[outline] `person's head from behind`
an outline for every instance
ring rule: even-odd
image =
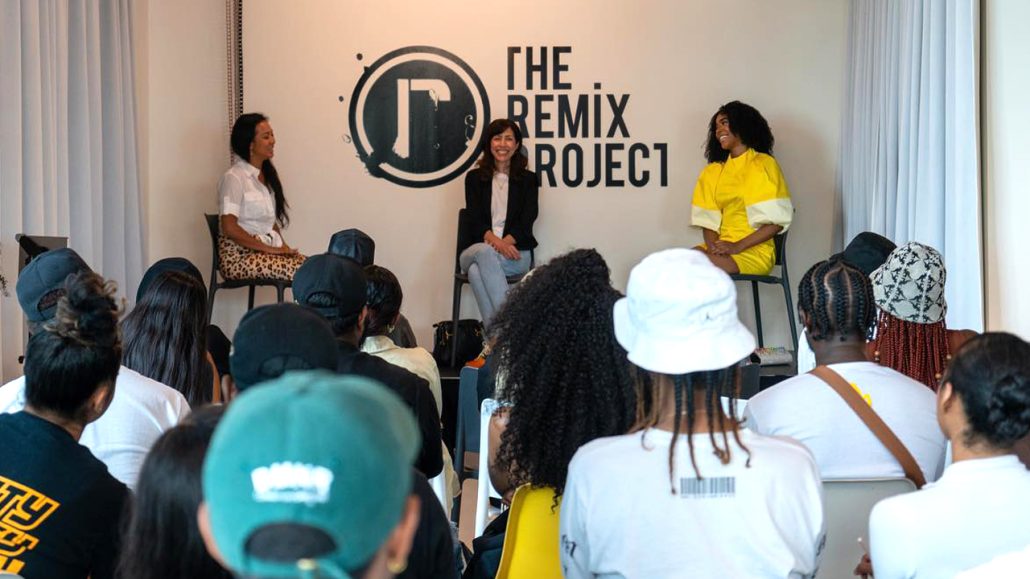
[[[815,347],[840,342],[851,342],[864,346],[866,337],[875,320],[876,308],[872,294],[872,288],[868,278],[863,272],[849,263],[837,258],[816,263],[804,274],[798,287],[798,314],[810,342]]]
[[[609,268],[601,255],[594,249],[580,249],[557,257],[537,269],[510,292],[491,329],[496,341],[494,352],[500,373],[505,376],[500,398],[513,404],[498,456],[500,466],[508,471],[514,484],[550,485],[559,495],[563,493],[570,459],[579,447],[596,438],[624,433],[632,423],[637,401],[632,367],[626,359],[626,351],[615,341],[611,308],[621,296],[611,285]]]
[[[230,145],[233,152],[242,159],[261,169],[267,184],[274,194],[276,219],[279,225],[285,227],[289,224],[288,207],[277,172],[271,160],[274,155],[275,136],[267,117],[260,113],[246,113],[239,116],[231,130]]]
[[[485,130],[480,144],[482,155],[477,164],[482,176],[489,179],[500,166],[510,163],[510,175],[515,178],[519,178],[526,170],[528,161],[522,150],[523,138],[521,130],[517,124],[507,118],[500,118],[492,121]]]
[[[57,301],[53,317],[41,324],[29,340],[24,363],[26,409],[53,422],[65,423],[81,427],[99,418],[106,410],[114,395],[115,381],[120,365],[122,346],[118,325],[119,308],[114,297],[116,286],[90,271],[83,271],[67,277],[64,294]]]
[[[159,260],[150,266],[144,274],[137,289],[136,302],[140,302],[147,291],[153,287],[154,283],[161,274],[172,271],[184,273],[197,280],[203,287],[204,283],[202,275],[199,270],[192,262],[185,258],[181,257],[170,257]]]
[[[26,316],[30,334],[34,334],[40,324],[52,319],[57,311],[57,303],[66,293],[65,281],[73,274],[92,271],[89,267],[75,251],[69,248],[62,248],[43,252],[31,261],[19,274],[16,285],[16,292],[20,306]]]
[[[950,355],[945,317],[947,312],[945,296],[946,271],[942,255],[933,248],[917,242],[910,242],[892,251],[886,262],[870,275],[874,299],[879,311],[878,315],[875,342],[876,356],[881,364],[892,368],[936,390],[938,381],[943,373]]]
[[[224,411],[225,406],[206,406],[193,411],[184,422],[165,432],[151,448],[141,469],[132,512],[129,519],[119,566],[120,576],[156,579],[232,578],[207,552],[197,524],[197,510],[202,501],[201,480],[202,465],[214,430]]]
[[[202,378],[208,366],[206,357],[207,347],[207,293],[201,281],[187,273],[172,270],[160,273],[152,280],[136,305],[123,321],[124,343],[123,365],[182,393],[191,406],[199,406],[211,400],[210,380]]]
[[[650,383],[642,381],[634,431],[655,427],[668,428],[675,434],[669,453],[671,484],[676,442],[680,432],[688,435],[700,432],[699,424],[707,424],[706,434],[711,438],[716,454],[724,465],[731,460],[730,435],[741,449],[748,452],[739,439],[735,403],[738,379],[738,363],[755,349],[755,339],[737,318],[735,286],[728,275],[709,261],[702,252],[688,249],[670,249],[649,255],[631,271],[626,296],[614,305],[615,336],[628,353],[628,360],[650,375]],[[687,439],[694,473],[701,478],[695,458],[693,440],[689,435]],[[720,397],[730,398],[730,416],[724,415]]]
[[[709,124],[705,150],[705,157],[708,162],[724,162],[733,148],[738,144],[772,156],[774,140],[769,124],[757,109],[739,101],[732,101],[721,106],[712,117]]]
[[[968,340],[959,348],[941,381],[942,385],[938,394],[938,418],[943,431],[953,442],[984,454],[1011,453],[1015,443],[1030,434],[1030,344],[1015,335],[998,332],[980,334]]]
[[[353,260],[363,267],[368,267],[374,263],[375,253],[375,241],[360,229],[351,228],[337,232],[331,236],[327,252],[333,254]]]
[[[230,361],[234,391],[245,391],[253,386],[276,378],[289,371],[322,369],[335,370],[337,360],[337,349],[335,339],[329,325],[319,314],[307,307],[296,304],[283,303],[263,306],[250,311],[242,319],[235,333]]]
[[[334,334],[338,338],[357,343],[363,332],[366,314],[367,294],[367,282],[363,269],[354,260],[327,253],[309,257],[295,274],[292,289],[297,303],[313,308],[329,322]]]
[[[399,282],[394,274],[389,270],[380,266],[371,265],[364,268],[367,281],[367,303],[368,313],[364,333],[367,336],[389,335],[398,319],[403,299],[403,293]]]
[[[405,568],[419,514],[418,498],[411,495],[411,464],[418,447],[418,432],[411,412],[397,396],[379,384],[364,378],[313,371],[290,373],[244,393],[230,407],[216,431],[203,467],[203,503],[197,514],[201,530],[210,553],[242,577],[346,577],[376,579],[393,576]]]

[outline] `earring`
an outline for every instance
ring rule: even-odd
[[[392,559],[387,561],[387,570],[391,573],[395,575],[402,573],[407,569],[408,563],[406,559],[402,559],[398,561]]]
[[[395,328],[396,327],[392,324],[391,324],[387,326],[387,329],[388,333],[392,334],[394,332]]]

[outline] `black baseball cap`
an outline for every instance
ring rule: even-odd
[[[374,264],[375,244],[373,239],[361,230],[353,228],[337,232],[331,237],[328,249],[329,253],[354,260],[363,267]]]
[[[324,318],[311,309],[297,304],[283,303],[263,306],[250,311],[242,319],[234,335],[230,364],[236,387],[241,391],[256,384],[276,378],[288,371],[318,369],[335,370],[337,363],[337,348],[333,332]]]
[[[300,304],[308,306],[327,318],[339,318],[349,325],[356,319],[367,302],[367,286],[366,277],[361,266],[353,260],[329,253],[309,257],[296,272],[293,280],[292,289],[296,301]],[[311,302],[312,297],[321,293],[330,299],[332,306],[321,306]]]
[[[830,259],[842,259],[856,267],[868,276],[885,262],[896,246],[892,241],[878,234],[866,231],[859,234],[849,243],[842,253],[834,255]]]
[[[74,250],[69,248],[51,249],[40,254],[27,265],[20,273],[16,285],[16,292],[20,306],[30,322],[42,322],[52,319],[56,313],[57,300],[64,295],[65,281],[70,275],[85,271],[93,271]]]

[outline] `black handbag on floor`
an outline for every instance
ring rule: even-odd
[[[453,328],[453,322],[449,320],[434,324],[434,344],[432,354],[439,367],[450,367],[452,351],[455,345],[455,338],[457,337],[458,352],[455,359],[459,365],[463,365],[477,356],[483,348],[484,332],[482,324],[479,320],[469,319],[463,319],[458,321],[457,336]]]

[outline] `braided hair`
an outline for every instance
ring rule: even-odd
[[[880,364],[891,368],[923,383],[935,391],[951,357],[947,331],[944,320],[928,324],[921,324],[900,319],[885,311],[879,310],[874,346],[876,359]]]
[[[746,466],[750,467],[750,450],[744,445],[739,436],[741,421],[737,420],[736,398],[739,373],[735,365],[727,368],[679,375],[665,376],[672,384],[673,407],[676,418],[673,422],[673,434],[668,457],[671,494],[676,494],[675,477],[675,449],[680,433],[685,433],[692,467],[698,481],[703,478],[697,465],[692,436],[698,411],[696,398],[699,393],[703,394],[703,410],[708,419],[708,433],[715,454],[722,464],[728,464],[732,457],[729,439],[731,434],[734,441],[748,456]],[[662,410],[668,407],[659,398],[661,391],[655,387],[660,381],[657,374],[653,380],[640,382],[638,388],[639,397],[636,420],[629,432],[645,431],[657,425],[662,420]],[[725,395],[729,400],[729,417],[722,411],[721,400]],[[684,421],[681,417],[685,418],[685,429],[681,426]]]
[[[1030,433],[1030,344],[1016,336],[1008,333],[993,332],[979,335],[970,339],[959,348],[942,382],[950,382],[954,390],[962,401],[962,407],[968,420],[968,429],[963,433],[966,444],[985,443],[995,448],[1008,450]]]
[[[870,279],[860,270],[839,258],[816,263],[803,276],[798,288],[798,310],[808,317],[808,335],[815,341],[829,340],[835,335],[843,342],[849,337],[865,338],[872,327],[876,310]]]
[[[509,473],[513,483],[553,487],[557,497],[563,493],[570,460],[579,447],[595,438],[626,433],[633,420],[636,403],[633,369],[614,334],[613,305],[622,295],[610,285],[610,270],[601,255],[594,249],[579,249],[553,259],[511,290],[490,331],[496,338],[494,352],[498,359],[498,376],[504,376],[499,398],[511,404],[508,425],[501,438],[497,465]]]

